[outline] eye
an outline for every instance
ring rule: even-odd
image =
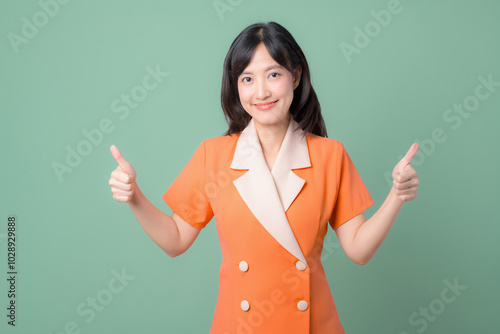
[[[241,81],[245,83],[246,83],[250,82],[251,78],[247,77],[244,77],[244,79],[243,77]],[[250,80],[245,80],[248,79]]]
[[[273,76],[271,77],[275,78],[280,75],[279,73],[275,72],[271,73],[270,76]]]

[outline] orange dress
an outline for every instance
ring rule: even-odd
[[[186,166],[162,197],[173,211],[193,227],[202,228],[215,216],[223,257],[220,269],[218,297],[210,334],[260,333],[267,334],[290,333],[339,334],[344,332],[321,262],[323,243],[329,223],[333,230],[362,212],[374,203],[341,142],[303,132],[292,118],[272,170],[266,164],[253,121],[240,133],[208,139],[201,143]]]

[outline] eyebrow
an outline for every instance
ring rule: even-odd
[[[273,69],[284,69],[284,67],[280,65],[275,65],[271,66],[265,69],[266,72]],[[251,72],[244,72],[239,75],[253,74]]]

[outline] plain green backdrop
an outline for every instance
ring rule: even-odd
[[[208,333],[215,306],[221,253],[213,220],[185,254],[170,259],[144,232],[126,204],[113,201],[108,181],[116,165],[108,148],[115,143],[138,173],[138,185],[153,204],[170,215],[171,211],[160,198],[185,165],[202,140],[224,134],[226,126],[219,102],[223,60],[233,39],[246,27],[255,22],[275,21],[286,27],[299,43],[309,62],[313,85],[319,97],[329,136],[343,142],[376,203],[365,213],[369,218],[383,202],[390,189],[387,176],[414,141],[420,142],[420,152],[413,163],[421,181],[417,199],[404,205],[386,241],[368,264],[362,267],[347,259],[330,228],[322,260],[346,333],[404,334],[423,333],[497,333],[499,306],[499,165],[500,49],[500,4],[495,1],[378,0],[374,1],[244,1],[240,0],[162,1],[2,1],[0,5],[0,144],[1,150],[0,183],[0,333],[59,333],[74,325],[83,333]],[[7,217],[17,216],[17,316],[15,328],[7,324]],[[154,69],[163,73],[154,89],[142,90],[143,78]],[[66,161],[68,150],[78,149],[86,154],[70,168]],[[127,111],[121,96],[134,93],[137,99]],[[128,275],[123,284],[112,279],[121,273]],[[100,138],[92,130],[101,127],[108,131]],[[449,283],[461,285],[458,291],[445,290]],[[94,144],[90,145],[85,133],[94,133]],[[458,112],[454,107],[465,104],[468,109]],[[96,298],[96,310],[87,304]],[[53,167],[68,167],[62,174]],[[487,87],[481,80],[495,82]]]

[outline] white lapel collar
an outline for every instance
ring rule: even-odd
[[[240,195],[251,211],[264,228],[288,251],[303,262],[308,264],[294,235],[285,213],[304,185],[305,181],[296,175],[291,169],[311,167],[305,134],[292,118],[290,122],[284,139],[272,170],[269,172],[252,118],[240,135],[236,147],[231,167],[233,169],[249,169],[249,171],[237,179],[233,181]]]
[[[287,211],[289,207],[304,185],[305,181],[294,173],[291,169],[305,168],[311,166],[305,133],[299,126],[297,122],[291,118],[286,134],[279,151],[278,155],[271,171],[285,212]]]

